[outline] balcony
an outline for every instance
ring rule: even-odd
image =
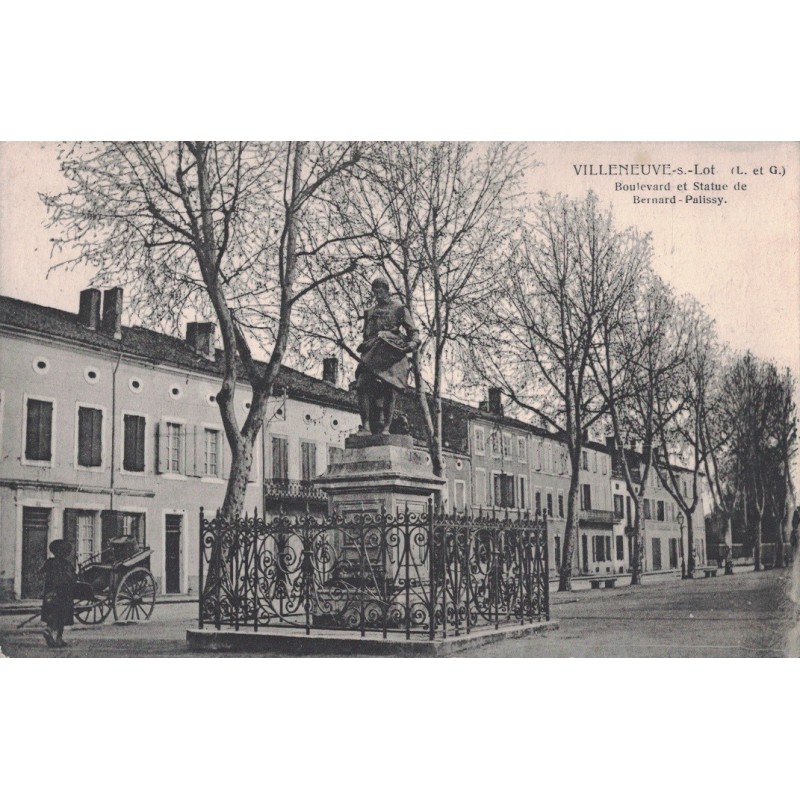
[[[325,492],[315,486],[313,482],[287,479],[272,479],[264,482],[264,501],[271,500],[286,504],[294,502],[307,503],[311,506],[322,504],[327,506],[327,496]]]
[[[584,524],[595,525],[606,525],[613,526],[619,519],[614,511],[606,510],[597,510],[593,509],[589,510],[581,509],[579,512],[579,522]]]

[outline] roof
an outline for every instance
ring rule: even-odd
[[[0,326],[68,342],[116,356],[120,353],[155,364],[190,370],[216,377],[223,376],[222,350],[216,350],[214,362],[201,356],[182,339],[138,326],[122,326],[122,340],[117,340],[102,332],[90,330],[80,323],[77,314],[0,295]],[[315,378],[288,367],[282,366],[272,393],[281,394],[285,391],[294,398],[320,402],[347,410],[357,411],[357,406],[349,392],[320,379]]]

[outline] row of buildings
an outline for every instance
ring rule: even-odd
[[[215,396],[222,374],[212,323],[189,323],[184,340],[123,323],[122,289],[81,291],[78,314],[0,296],[0,598],[40,597],[48,542],[63,537],[71,540],[79,560],[97,553],[114,537],[125,534],[152,548],[151,568],[163,593],[195,593],[198,588],[198,531],[200,506],[214,510],[222,503],[230,462]],[[444,402],[443,429],[447,480],[443,500],[448,510],[547,512],[552,570],[560,559],[570,475],[566,447],[557,435],[504,415],[499,392],[490,389],[488,400],[477,408],[453,401]],[[271,399],[247,490],[245,507],[263,513],[326,510],[326,495],[314,485],[360,422],[353,395],[340,386],[338,360],[324,358],[320,379],[283,367]],[[601,443],[587,442],[580,471],[579,537],[574,560],[575,574],[620,573],[630,568],[631,506],[613,449]],[[644,498],[647,571],[678,570],[684,528],[674,502],[654,476]],[[424,439],[412,397],[400,402],[420,448]],[[698,562],[706,560],[701,505],[694,521]],[[236,393],[242,417],[247,411],[250,396],[242,383]]]

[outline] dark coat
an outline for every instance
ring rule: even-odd
[[[54,557],[47,560],[43,568],[44,576],[44,593],[41,614],[41,620],[51,628],[57,628],[74,624],[73,611],[75,585],[77,581],[75,570],[71,562],[63,557]]]
[[[362,354],[361,361],[356,371],[357,380],[372,375],[399,390],[405,389],[408,381],[409,362],[405,351],[408,346],[419,342],[419,336],[410,314],[402,304],[395,300],[391,300],[385,306],[376,305],[366,310],[364,318],[364,340],[358,349]]]

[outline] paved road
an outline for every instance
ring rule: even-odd
[[[521,640],[508,640],[464,655],[475,657],[620,657],[643,656],[722,657],[777,657],[792,654],[790,642],[796,642],[797,607],[790,598],[791,572],[787,569],[690,581],[668,580],[634,589],[627,587],[610,590],[594,590],[552,595],[552,617],[560,622],[560,630]],[[47,648],[36,622],[18,631],[16,625],[26,617],[0,616],[0,644],[4,655],[12,657],[182,657],[195,655],[186,651],[185,630],[194,625],[195,604],[157,604],[151,621],[133,625],[106,624],[86,627],[77,625],[65,634],[71,646],[57,652]]]

